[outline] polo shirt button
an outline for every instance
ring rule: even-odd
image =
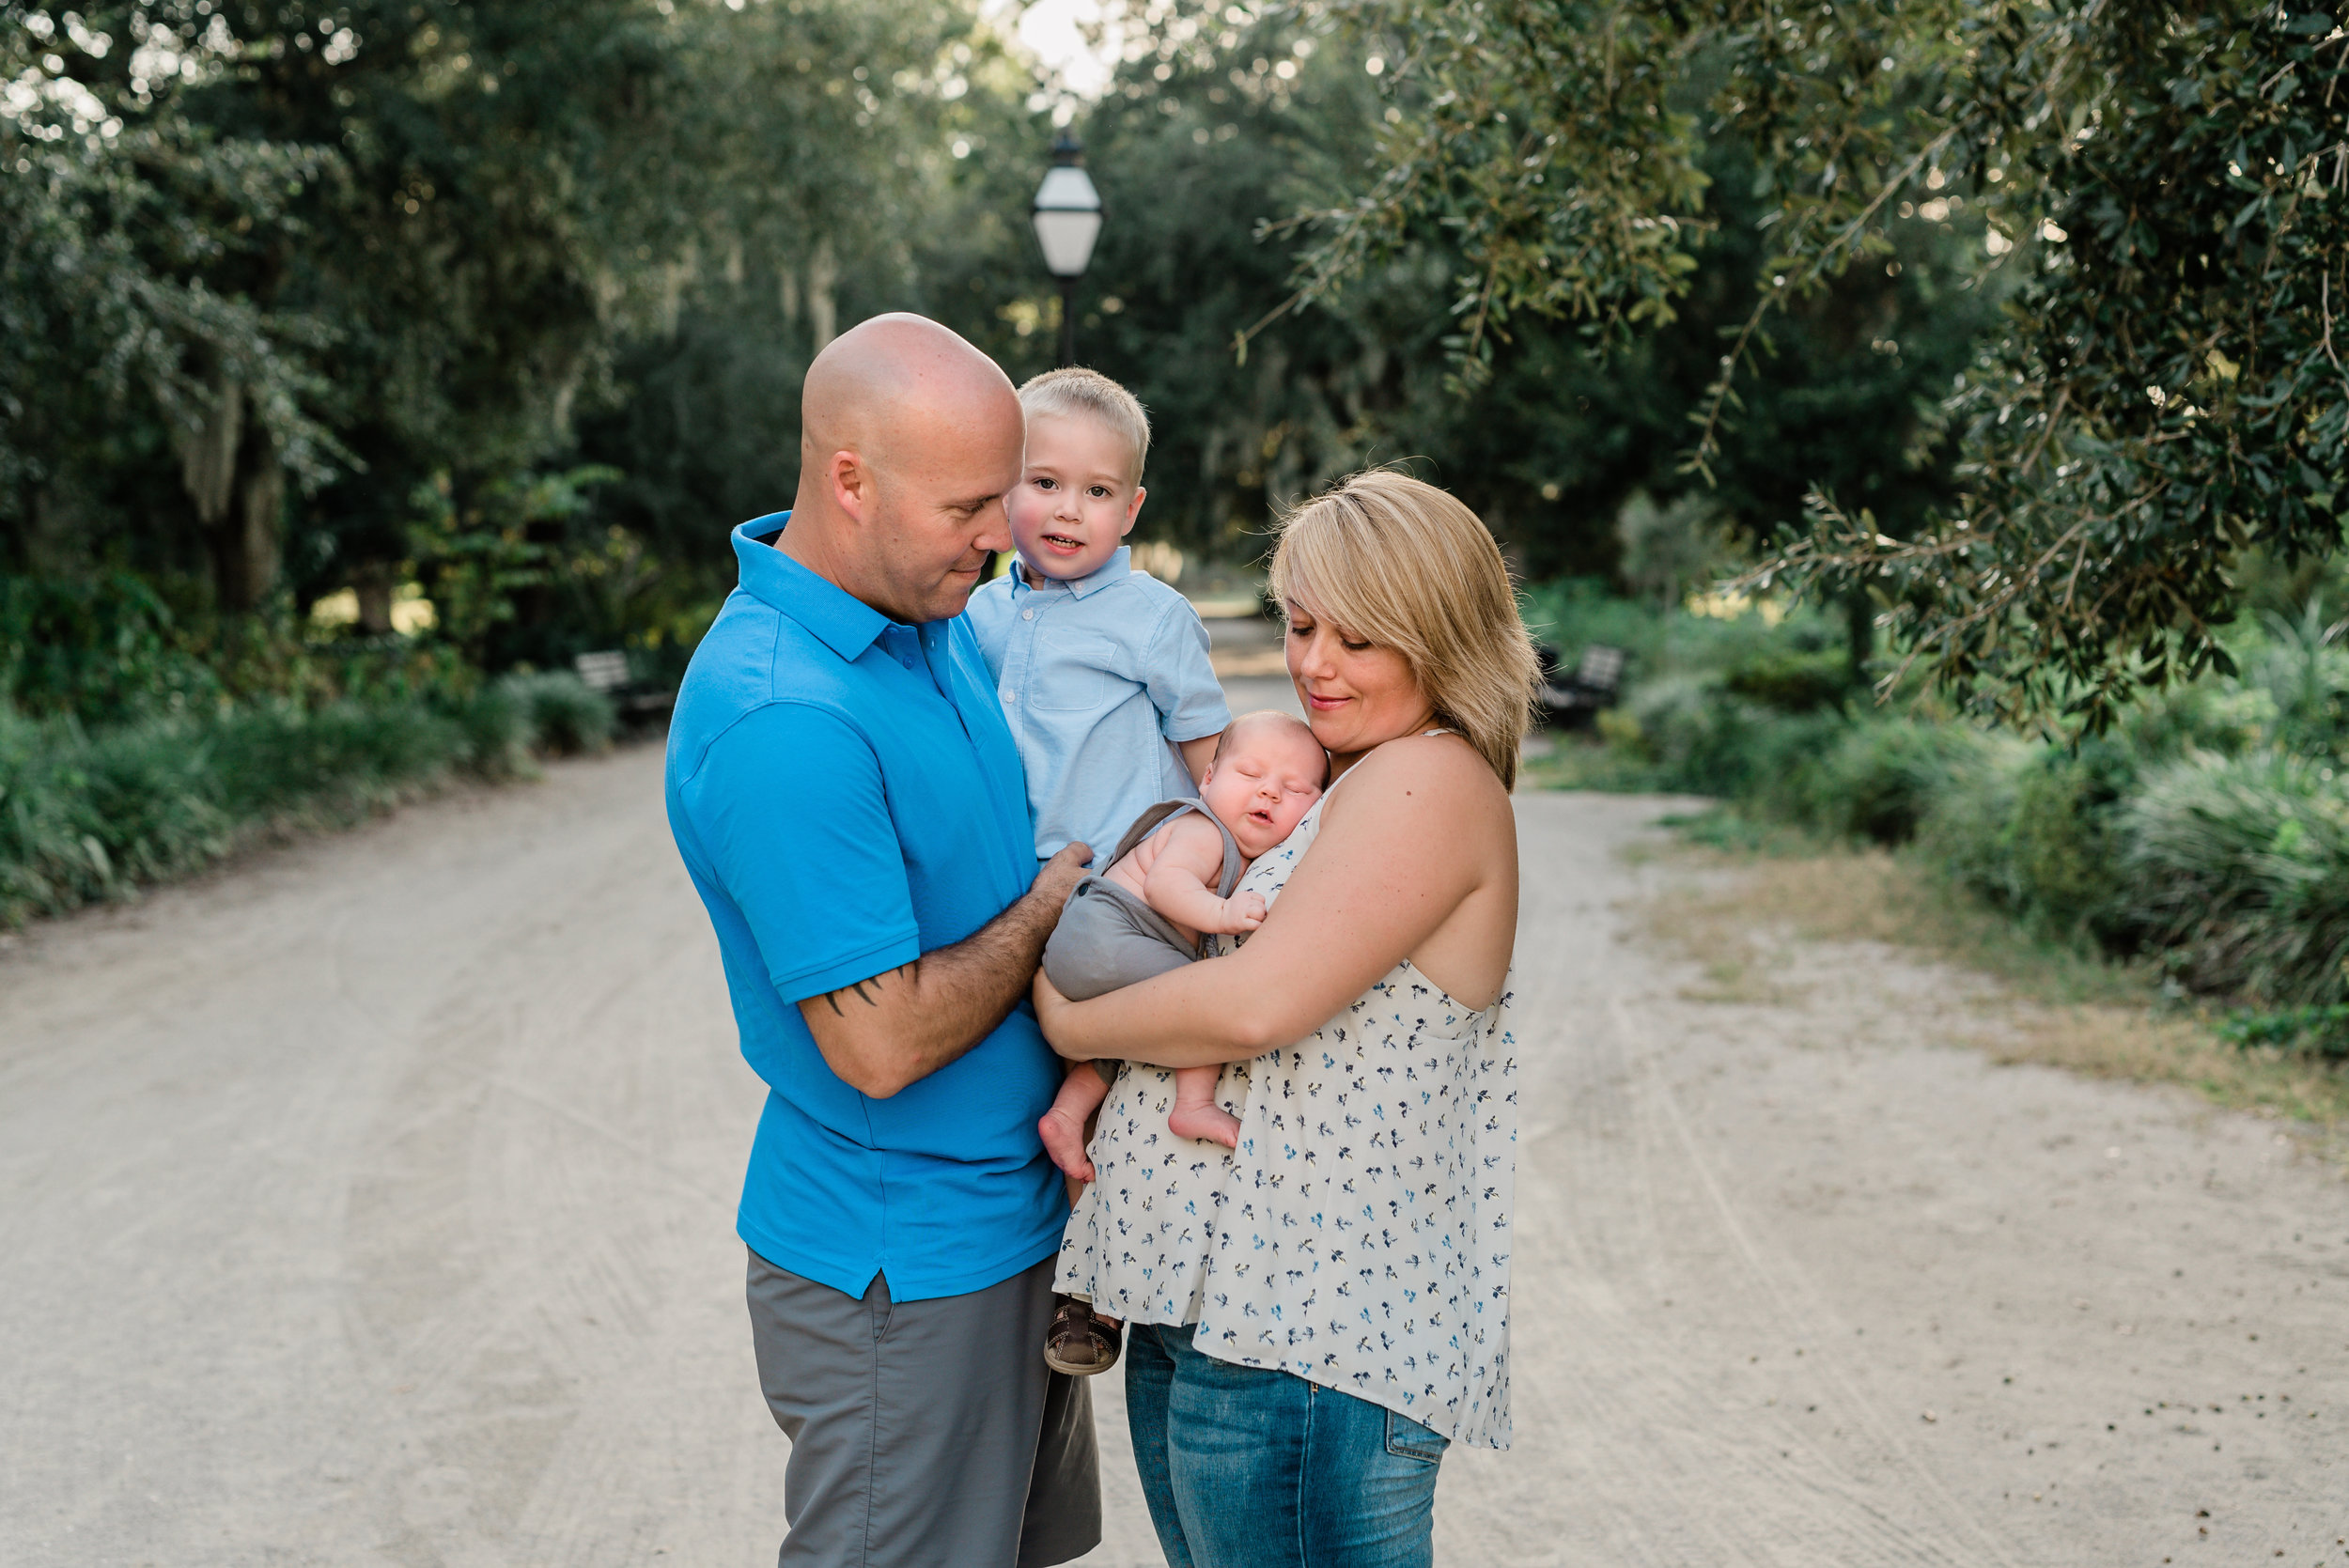
[[[1033,620],[1034,617],[1034,612],[1032,608],[1022,611],[1022,620]]]
[[[902,656],[901,662],[907,669],[912,669],[915,660],[910,656]]]

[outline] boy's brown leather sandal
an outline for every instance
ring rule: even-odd
[[[1044,1358],[1051,1370],[1074,1376],[1095,1375],[1111,1368],[1118,1359],[1122,1343],[1121,1327],[1105,1322],[1093,1312],[1088,1303],[1071,1299],[1061,1305],[1048,1331]]]

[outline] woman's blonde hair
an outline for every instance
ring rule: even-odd
[[[1352,635],[1400,652],[1441,722],[1461,732],[1492,767],[1505,787],[1513,787],[1540,672],[1532,642],[1520,618],[1508,569],[1490,533],[1465,505],[1442,489],[1391,470],[1369,470],[1295,507],[1278,522],[1268,587],[1284,605],[1297,598]]]

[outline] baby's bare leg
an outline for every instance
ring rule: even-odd
[[[1064,1174],[1081,1182],[1091,1182],[1096,1172],[1086,1155],[1086,1123],[1107,1095],[1108,1084],[1091,1062],[1072,1063],[1051,1107],[1039,1121],[1038,1131],[1048,1153]]]
[[[1169,1128],[1180,1136],[1217,1142],[1235,1149],[1239,1123],[1217,1105],[1214,1094],[1221,1072],[1218,1066],[1198,1066],[1175,1071],[1176,1103],[1169,1117]]]

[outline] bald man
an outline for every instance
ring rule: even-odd
[[[740,581],[693,656],[671,723],[666,777],[667,810],[680,852],[713,922],[745,1057],[769,1087],[738,1212],[759,1378],[774,1418],[790,1438],[780,1564],[998,1568],[1061,1563],[1099,1540],[1097,1466],[1086,1384],[1048,1371],[1040,1357],[1066,1198],[1035,1130],[1063,1077],[1025,1000],[1045,939],[1091,852],[1075,844],[1037,870],[1020,760],[962,611],[989,552],[1010,548],[1003,500],[1021,472],[1022,410],[1001,369],[949,330],[915,316],[867,320],[829,345],[804,380],[801,477],[793,508],[734,530]]]

